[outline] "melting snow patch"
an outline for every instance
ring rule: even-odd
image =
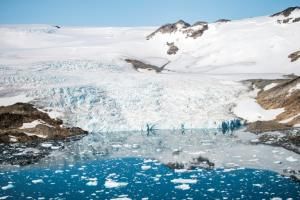
[[[107,181],[106,179],[104,186],[107,188],[113,188],[124,187],[128,185],[128,183],[124,182],[116,182],[110,179],[108,179]]]
[[[270,84],[265,86],[263,90],[265,91],[270,89],[278,85],[278,83],[272,83]]]
[[[19,128],[21,129],[25,129],[34,128],[38,125],[41,124],[45,124],[45,122],[41,120],[35,120],[29,123],[23,123],[22,127]]]
[[[274,109],[266,110],[259,105],[255,100],[256,99],[252,99],[248,98],[250,99],[244,99],[238,102],[236,107],[233,110],[234,114],[238,115],[237,116],[242,118],[248,121],[249,122],[254,122],[259,120],[262,121],[267,121],[275,119],[277,115],[278,115],[283,112],[284,112],[284,108]]]

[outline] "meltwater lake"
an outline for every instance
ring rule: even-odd
[[[270,171],[243,168],[206,170],[202,169],[188,171],[184,170],[174,170],[167,167],[156,160],[139,158],[116,158],[114,159],[106,159],[82,161],[73,164],[63,163],[52,165],[48,167],[44,166],[34,165],[17,168],[12,170],[2,169],[0,172],[0,199],[107,199],[215,199],[300,199],[300,183],[290,178],[285,177]]]

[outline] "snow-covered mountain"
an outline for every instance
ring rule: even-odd
[[[69,123],[83,128],[90,131],[109,130],[138,130],[144,127],[147,123],[156,124],[161,128],[178,128],[182,123],[189,127],[197,128],[206,127],[217,127],[222,120],[228,120],[237,117],[230,111],[241,97],[248,97],[247,87],[236,81],[253,78],[270,78],[279,77],[285,74],[300,74],[299,60],[291,63],[290,54],[299,51],[300,31],[300,13],[299,8],[293,8],[275,15],[232,21],[223,20],[213,23],[198,22],[193,25],[180,21],[174,24],[168,24],[158,29],[154,27],[125,27],[121,28],[107,27],[59,27],[47,25],[1,25],[0,33],[0,103],[5,104],[22,99],[32,100],[37,105],[62,114]],[[136,71],[125,59],[135,59],[153,66],[162,66],[168,63],[162,73],[142,73]],[[288,23],[282,23],[285,19],[289,19]]]

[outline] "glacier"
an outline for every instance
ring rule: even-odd
[[[197,156],[203,154],[215,162],[217,167],[251,167],[269,169],[280,172],[284,169],[298,169],[300,159],[299,155],[281,148],[262,145],[253,145],[254,136],[241,130],[232,135],[216,135],[215,129],[219,127],[222,122],[242,117],[246,119],[265,115],[266,111],[257,105],[250,87],[241,81],[256,78],[270,79],[293,73],[300,74],[299,62],[291,62],[287,55],[299,49],[300,31],[299,23],[289,24],[279,24],[276,17],[259,17],[250,19],[238,20],[227,23],[211,23],[208,30],[198,39],[187,38],[180,33],[160,34],[149,40],[145,38],[157,27],[62,27],[58,29],[49,25],[0,25],[0,105],[23,101],[32,103],[38,108],[64,120],[68,125],[80,127],[90,132],[88,136],[66,147],[65,151],[56,151],[48,158],[52,163],[68,156],[69,161],[80,157],[93,159],[95,155],[115,157],[132,156],[154,158],[164,163],[177,162],[187,163]],[[136,59],[157,66],[170,62],[162,73],[155,73],[147,71],[137,71],[124,60],[129,58]],[[147,124],[153,125],[160,130],[160,134],[148,137],[144,135]],[[174,42],[179,49],[176,55],[167,55],[167,43]],[[182,125],[190,132],[185,135],[177,134]],[[242,104],[245,99],[252,102],[250,108]],[[178,156],[172,155],[176,151],[184,152]],[[268,114],[267,119],[273,119],[274,113]]]

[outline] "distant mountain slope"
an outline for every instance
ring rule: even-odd
[[[170,62],[167,68],[175,72],[185,72],[219,74],[238,74],[245,73],[260,74],[265,73],[288,74],[293,73],[300,74],[299,59],[292,62],[289,57],[291,53],[299,51],[300,31],[300,24],[297,20],[300,16],[299,7],[292,7],[271,16],[259,17],[241,20],[220,20],[214,23],[208,23],[200,21],[192,25],[181,20],[175,23],[168,24],[161,27],[128,27],[118,28],[80,27],[59,27],[47,25],[18,25],[0,26],[0,64],[12,64],[42,62],[52,60],[70,60],[79,59],[100,60],[105,64],[119,66],[127,70],[129,66],[125,59],[133,59],[157,66]],[[289,21],[284,24],[283,20]]]

